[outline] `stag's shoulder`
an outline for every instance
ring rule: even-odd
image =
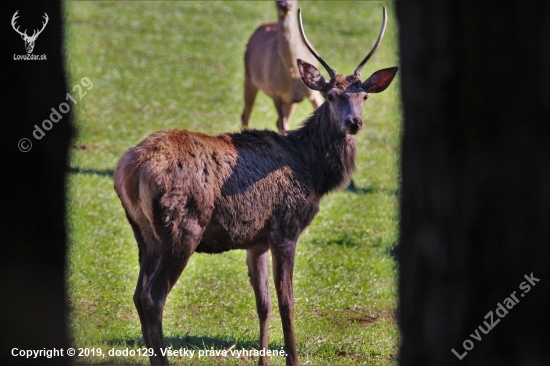
[[[267,153],[273,153],[273,150],[291,150],[292,148],[287,137],[276,132],[276,131],[264,129],[265,130],[253,129],[248,129],[239,133],[231,134],[227,134],[228,138],[230,138],[234,147],[239,150],[249,150],[254,151],[262,155],[262,152]]]

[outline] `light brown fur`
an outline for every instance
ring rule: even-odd
[[[307,88],[300,80],[300,76],[296,63],[296,58],[304,59],[315,65],[316,61],[304,45],[300,37],[296,15],[297,1],[276,1],[278,12],[278,22],[261,25],[253,34],[248,43],[244,58],[245,64],[245,80],[244,85],[245,105],[242,116],[242,124],[244,128],[248,127],[251,110],[258,90],[262,90],[266,94],[273,99],[278,114],[277,127],[280,133],[288,133],[290,120],[295,108],[295,103],[301,102],[306,97],[316,110],[322,103],[322,99],[318,92]]]

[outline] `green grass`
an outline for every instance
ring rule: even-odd
[[[137,248],[132,232],[113,188],[112,175],[117,161],[126,150],[154,131],[169,128],[181,128],[213,134],[239,130],[242,107],[243,55],[247,39],[260,23],[275,20],[274,3],[249,1],[85,2],[66,2],[67,33],[66,46],[71,88],[86,76],[95,84],[77,104],[78,136],[72,149],[68,204],[70,232],[68,287],[71,309],[70,324],[75,347],[102,348],[102,350],[144,347],[138,317],[131,300],[138,272]],[[399,140],[401,124],[398,78],[383,94],[371,96],[365,107],[365,128],[358,136],[357,171],[354,176],[358,192],[338,191],[324,198],[320,212],[299,240],[295,265],[296,335],[301,362],[307,364],[350,364],[395,365],[399,336],[394,312],[396,307],[396,265],[390,254],[397,238]],[[194,254],[168,299],[164,314],[164,334],[173,348],[213,349],[257,349],[258,329],[253,292],[248,281],[244,250],[217,255]],[[384,42],[362,73],[366,76],[377,69],[397,65],[396,23],[391,2],[323,2],[301,1],[304,23],[310,40],[323,57],[340,73],[350,74],[370,49],[379,30],[382,4],[389,7],[389,23]],[[276,114],[270,99],[259,93],[250,122],[253,127],[275,129]],[[174,357],[169,360],[174,364],[256,364],[256,358],[210,357],[189,359]],[[78,363],[147,364],[147,357],[77,357]],[[284,342],[273,288],[274,311],[270,325],[270,349],[280,349]],[[299,103],[291,124],[293,129],[312,112],[310,103]],[[284,357],[270,357],[273,364],[284,364]]]

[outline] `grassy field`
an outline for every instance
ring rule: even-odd
[[[67,31],[66,46],[71,88],[87,76],[94,84],[79,101],[76,119],[78,134],[72,149],[69,179],[69,206],[70,244],[68,281],[71,311],[70,324],[75,347],[101,349],[105,357],[77,357],[77,363],[148,364],[147,357],[108,357],[108,350],[135,350],[143,345],[139,321],[132,299],[138,269],[137,248],[132,232],[113,188],[112,176],[118,158],[147,135],[160,129],[181,128],[212,134],[239,130],[242,107],[243,55],[247,39],[259,24],[276,19],[275,5],[269,1],[152,1],[94,2],[68,1],[66,5]],[[397,239],[399,142],[401,123],[398,76],[391,87],[383,93],[371,97],[365,106],[365,128],[358,136],[357,171],[354,176],[357,192],[339,191],[324,197],[319,215],[299,240],[295,264],[296,335],[301,362],[305,364],[344,364],[395,365],[399,335],[394,313],[396,306],[396,266],[391,253]],[[199,349],[255,349],[259,335],[253,291],[248,281],[244,250],[218,255],[194,254],[168,299],[164,314],[164,333],[170,346],[197,350],[194,358],[174,357],[169,360],[174,364],[255,364],[256,357],[196,357]],[[396,22],[391,2],[301,1],[304,23],[310,40],[323,57],[340,73],[350,74],[371,47],[379,30],[382,5],[389,6],[389,23],[384,42],[362,73],[367,76],[375,70],[397,64]],[[251,127],[275,129],[276,113],[270,99],[260,93],[251,117]],[[273,289],[274,311],[270,325],[270,349],[279,350],[284,343]],[[297,108],[290,128],[296,128],[312,111],[311,105],[304,101]],[[270,357],[273,364],[284,364],[284,357]]]

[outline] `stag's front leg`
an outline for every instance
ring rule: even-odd
[[[269,290],[269,248],[264,249],[254,250],[247,250],[247,256],[248,274],[255,294],[257,311],[259,319],[260,331],[260,349],[268,350],[268,322],[271,312],[272,305]],[[268,359],[265,355],[260,357],[258,364],[261,365],[268,365]]]
[[[284,336],[286,357],[286,365],[299,365],[297,353],[294,330],[294,302],[292,280],[296,241],[282,241],[284,242],[274,244],[270,243],[270,247],[272,254],[274,281],[277,294],[280,314]]]

